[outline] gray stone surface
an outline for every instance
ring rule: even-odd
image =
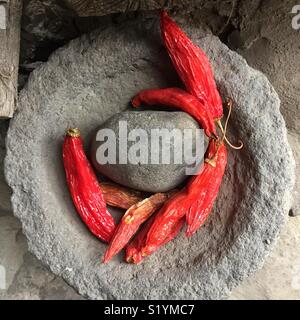
[[[250,6],[244,1],[238,10],[238,17],[234,18],[237,30],[229,34],[228,41],[229,45],[239,53],[244,56],[250,65],[262,71],[267,76],[278,93],[281,100],[281,110],[285,119],[289,133],[289,139],[297,165],[296,170],[296,183],[294,191],[294,204],[291,213],[293,215],[300,215],[300,138],[299,134],[300,130],[300,82],[299,78],[300,74],[299,53],[299,41],[300,31],[292,28],[292,19],[295,15],[291,14],[293,6],[297,4],[294,0],[288,0],[284,1],[276,0],[267,0],[265,1],[253,0]]]
[[[92,139],[91,158],[95,168],[102,174],[116,182],[128,187],[139,190],[149,192],[165,192],[177,187],[185,181],[188,177],[188,170],[196,171],[199,166],[195,165],[196,144],[200,146],[198,152],[202,156],[196,158],[203,162],[204,149],[206,151],[204,133],[195,120],[187,114],[183,112],[153,111],[149,110],[147,111],[131,111],[119,113],[108,120],[95,131],[95,135]],[[143,134],[136,132],[141,138],[134,137],[134,141],[128,141],[127,145],[120,141],[120,122],[126,123],[127,137],[134,130],[144,130]],[[115,135],[115,139],[97,141],[97,136],[101,130],[108,130],[112,130]],[[170,135],[165,134],[163,139],[159,138],[158,145],[154,142],[155,138],[151,139],[154,130],[166,130]],[[184,130],[189,130],[193,137],[185,144],[183,140],[178,138],[185,136]],[[132,147],[139,147],[138,158],[131,159]],[[114,164],[104,164],[107,160],[108,155],[103,151],[110,152],[115,162]],[[122,154],[126,154],[127,159],[127,164],[120,164],[120,149]],[[175,156],[182,156],[181,162],[175,163]],[[177,130],[181,136],[174,137],[173,130]],[[97,151],[101,151],[102,156],[97,159]],[[163,164],[163,152],[165,153],[164,157],[169,155],[169,159],[165,159]],[[151,163],[151,159],[157,159],[157,163]],[[133,155],[135,158],[137,149],[136,148]],[[126,135],[121,133],[123,140]],[[196,135],[199,139],[197,144]],[[184,150],[187,157],[183,154]]]
[[[74,289],[66,284],[61,278],[56,276],[46,267],[31,254],[27,252],[21,255],[22,262],[11,284],[6,291],[0,291],[0,300],[58,300],[62,299],[71,300],[81,300],[84,298],[76,293]],[[26,240],[23,239],[19,241],[26,245]]]
[[[296,162],[296,182],[294,190],[293,199],[293,205],[290,211],[290,215],[295,217],[296,216],[300,216],[300,181],[299,177],[300,171],[300,134],[291,130],[288,135],[288,139],[290,144],[292,148],[293,154],[295,158]],[[300,100],[299,98],[299,102],[300,104]]]
[[[245,2],[238,2],[230,20],[227,19],[231,14],[231,4],[223,1],[215,1],[207,3],[205,8],[193,12],[192,18],[207,22],[217,34],[227,24],[227,29],[221,37],[223,41],[227,42],[228,30],[235,29],[230,39],[236,38],[234,48],[247,59],[248,63],[255,68],[262,70],[267,75],[277,91],[282,101],[281,108],[285,109],[284,114],[289,131],[289,140],[297,161],[300,147],[298,131],[292,128],[297,122],[297,114],[294,110],[300,104],[298,100],[299,87],[295,78],[285,74],[298,67],[298,43],[299,32],[291,29],[291,17],[290,10],[295,1],[269,0],[265,1],[253,0]],[[300,290],[291,286],[292,281],[294,276],[299,274],[297,258],[300,254],[298,248],[300,248],[299,235],[300,220],[296,218],[290,218],[282,233],[275,249],[267,259],[263,269],[244,282],[233,293],[231,298],[238,299],[300,299]],[[51,39],[51,35],[47,28],[53,30],[53,19],[57,25],[61,19],[68,19],[51,4],[46,11],[41,10],[37,4],[36,9],[23,13],[23,17],[31,15],[30,21],[23,19],[23,46],[22,51],[25,61],[40,58],[41,52],[44,57],[44,45],[47,52],[54,49],[58,44],[53,45],[56,39]],[[40,292],[50,293],[47,288],[58,281],[53,279],[50,272],[31,256],[31,258],[25,258],[22,267],[22,272],[18,273],[12,285],[13,289],[9,289],[3,296],[13,299],[29,298],[40,299]],[[88,19],[72,22],[74,28],[90,30],[91,24],[98,24],[101,20],[92,18]],[[69,298],[71,294],[64,281],[60,281],[55,294],[51,293],[50,297]],[[38,23],[39,19],[33,16],[42,13],[43,21],[52,16],[44,25],[45,29],[39,28],[26,27],[26,23]],[[8,237],[1,242],[2,246],[12,248],[10,244],[12,238]],[[57,32],[62,32],[67,39],[60,37],[59,44],[63,43],[69,38],[64,29]],[[34,2],[47,5],[48,1],[28,0],[24,4]],[[48,33],[50,37],[40,42],[41,36]],[[1,177],[0,181],[6,190],[10,190]],[[11,215],[11,211],[1,211],[0,215]],[[295,196],[295,206],[299,197],[299,192]],[[2,224],[10,224],[7,218]],[[292,212],[297,215],[296,205]],[[47,300],[47,294],[43,294],[42,298]],[[58,15],[51,14],[55,9]],[[7,232],[4,226],[1,232]],[[24,244],[22,242],[18,242],[19,247]],[[292,85],[287,84],[292,80]],[[2,191],[0,197],[2,202]],[[297,71],[292,73],[297,75]],[[4,121],[0,121],[1,126]],[[39,281],[35,281],[38,277]]]
[[[233,290],[230,299],[239,300],[243,299],[270,300],[300,300],[300,235],[299,231],[300,227],[300,217],[293,218],[289,218],[280,235],[280,237],[274,249],[266,259],[264,266],[253,275],[243,282],[240,286]]]
[[[192,239],[187,239],[182,235],[138,266],[126,265],[118,257],[107,265],[100,265],[100,259],[106,247],[90,235],[75,213],[65,184],[60,155],[62,138],[66,128],[75,125],[81,127],[85,139],[93,128],[116,112],[125,109],[130,97],[142,88],[172,85],[173,74],[157,37],[150,30],[142,31],[148,25],[142,22],[143,29],[135,25],[121,26],[71,42],[68,46],[57,51],[46,64],[34,71],[27,86],[20,95],[20,109],[10,126],[7,143],[6,176],[14,192],[12,200],[15,215],[19,217],[29,242],[29,249],[56,274],[61,276],[82,294],[92,299],[123,298],[180,298],[203,299],[222,298],[229,294],[230,290],[262,265],[265,256],[276,239],[290,207],[290,200],[294,177],[294,164],[286,134],[285,124],[280,113],[278,96],[264,75],[248,67],[245,60],[222,44],[217,38],[210,36],[200,39],[198,32],[190,30],[190,34],[203,47],[210,57],[223,96],[231,96],[235,104],[231,125],[231,135],[242,137],[246,147],[240,152],[230,151],[227,171],[215,209],[205,226]]]
[[[15,275],[23,262],[23,255],[26,251],[26,245],[24,242],[20,245],[19,237],[21,230],[20,222],[11,215],[4,216],[0,216],[0,243],[2,244],[0,247],[0,264],[5,270],[5,287],[8,288],[11,284],[13,280]]]
[[[10,201],[11,191],[7,184],[6,183],[4,177],[4,173],[3,166],[4,168],[5,148],[5,138],[8,127],[8,121],[6,120],[0,120],[0,217],[7,214],[11,211],[11,205]]]

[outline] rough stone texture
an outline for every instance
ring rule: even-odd
[[[117,13],[99,17],[79,17],[75,15],[73,11],[67,8],[61,0],[23,0],[22,24],[21,43],[20,65],[22,74],[29,74],[26,65],[32,62],[39,61],[46,61],[52,52],[59,47],[65,44],[72,39],[96,29],[105,29],[108,24],[112,22],[116,23],[120,20],[126,20],[133,19],[137,13],[130,12],[121,15]]]
[[[297,3],[293,0],[282,1],[278,0],[273,0],[261,1],[257,0],[251,2],[251,6],[246,4],[240,6],[236,12],[237,16],[234,22],[236,26],[236,30],[229,34],[228,39],[229,45],[245,57],[250,65],[264,72],[273,84],[281,99],[281,110],[285,119],[289,133],[289,140],[291,144],[297,165],[296,174],[297,177],[294,194],[294,204],[291,214],[296,215],[300,214],[300,170],[300,146],[299,142],[300,122],[300,84],[299,77],[300,73],[299,54],[299,40],[300,30],[294,30],[292,27],[292,19],[294,15],[291,14],[292,8]]]
[[[295,132],[292,130],[288,132],[288,139],[290,144],[292,148],[293,154],[296,161],[296,183],[294,188],[293,201],[293,205],[290,211],[290,215],[293,216],[299,216],[300,214],[300,181],[299,177],[300,171],[300,137],[299,133]],[[299,102],[300,104],[300,99]]]
[[[0,245],[0,265],[5,268],[6,272],[6,287],[9,287],[12,282],[15,275],[23,261],[22,256],[26,250],[26,246],[19,245],[18,240],[18,234],[21,233],[21,229],[20,222],[13,217],[9,215],[3,216],[0,215],[0,242],[1,244],[5,243],[7,245]]]
[[[286,300],[295,299],[300,300],[300,235],[299,231],[300,225],[300,217],[290,218],[280,234],[280,237],[274,249],[266,260],[264,267],[246,280],[244,281],[242,285],[233,290],[230,299],[265,299],[269,300],[272,299],[276,300],[281,299]]]
[[[182,235],[139,266],[126,265],[117,258],[108,265],[100,265],[100,258],[106,247],[88,233],[75,212],[65,184],[60,155],[62,138],[66,127],[76,125],[81,128],[84,136],[111,115],[124,109],[132,95],[142,88],[172,85],[173,74],[158,38],[152,29],[147,29],[148,24],[143,21],[139,24],[112,28],[74,41],[54,54],[47,63],[33,72],[28,84],[20,96],[20,110],[11,123],[7,143],[6,176],[14,192],[12,200],[15,214],[20,218],[25,233],[29,241],[29,249],[56,274],[61,276],[82,294],[94,299],[121,298],[221,298],[226,296],[232,288],[262,265],[263,259],[276,238],[290,207],[290,197],[293,184],[293,160],[287,140],[285,125],[279,110],[279,98],[263,74],[248,67],[246,61],[221,43],[217,38],[210,36],[201,39],[201,44],[211,59],[222,94],[233,98],[235,105],[231,123],[232,133],[245,141],[245,148],[240,152],[229,152],[229,163],[215,210],[203,228],[191,239],[186,239]],[[199,32],[189,31],[195,41],[199,41]]]
[[[300,118],[299,112],[300,100],[300,85],[299,76],[300,72],[299,57],[299,36],[300,30],[294,30],[292,27],[292,19],[294,15],[290,13],[298,1],[290,0],[283,1],[279,0],[273,0],[225,1],[206,1],[203,7],[197,10],[193,10],[190,17],[195,21],[202,21],[210,27],[214,34],[216,34],[230,47],[245,57],[249,65],[261,71],[267,76],[277,92],[281,100],[281,111],[286,122],[289,133],[289,140],[297,164],[296,173],[297,178],[294,190],[294,204],[290,214],[295,216],[300,214],[300,167],[300,146],[299,142]]]
[[[72,20],[68,16],[67,10],[60,6],[57,0],[48,0],[44,1],[38,0],[23,0],[22,25],[21,41],[20,64],[20,72],[27,75],[28,71],[23,69],[23,65],[33,61],[42,60],[42,61],[46,60],[51,52],[62,44],[67,40],[71,39],[77,36],[76,27],[72,24]]]
[[[113,16],[109,15],[104,17],[77,17],[58,0],[23,0],[22,26],[19,77],[19,89],[22,89],[30,73],[36,66],[31,62],[42,61],[46,61],[51,53],[56,49],[65,44],[72,39],[97,28],[105,28],[107,24],[114,20],[118,19],[118,14]],[[132,13],[125,16],[128,18],[133,15]]]
[[[109,14],[115,12],[123,12],[139,10],[153,10],[157,9],[166,8],[170,9],[175,7],[181,10],[190,11],[196,8],[203,7],[207,1],[203,0],[174,0],[170,1],[162,0],[146,0],[148,1],[140,0],[124,0],[107,2],[106,0],[100,0],[96,1],[90,0],[64,0],[64,3],[69,7],[77,14],[81,16],[100,16]]]
[[[281,109],[287,109],[286,114],[287,125],[290,131],[289,140],[294,152],[299,152],[300,147],[298,131],[291,132],[290,123],[298,122],[297,113],[293,111],[299,103],[298,98],[299,89],[295,81],[291,87],[286,84],[291,80],[289,76],[285,77],[281,76],[287,70],[297,68],[299,60],[298,55],[299,51],[297,44],[300,31],[295,31],[290,29],[291,17],[290,13],[292,1],[285,1],[283,6],[281,0],[262,1],[258,0],[244,2],[239,1],[234,9],[232,17],[228,19],[231,13],[231,3],[222,1],[215,1],[207,3],[205,8],[194,12],[189,16],[194,20],[205,21],[216,34],[220,34],[222,40],[226,42],[229,34],[230,45],[246,58],[251,66],[264,71],[274,85],[282,101]],[[290,218],[282,233],[274,251],[266,260],[264,268],[239,286],[233,293],[231,297],[237,299],[274,299],[288,298],[300,299],[300,290],[296,290],[291,287],[292,275],[300,273],[294,267],[300,254],[300,245],[299,234],[300,222],[299,218]],[[32,10],[23,13],[23,18],[27,15],[28,19],[23,19],[22,34],[22,51],[23,57],[21,69],[21,77],[25,83],[28,73],[34,68],[26,66],[28,62],[47,58],[47,54],[59,45],[65,43],[69,38],[65,31],[58,28],[58,32],[63,32],[67,39],[61,37],[58,41],[50,35],[43,40],[39,35],[46,34],[48,28],[53,30],[53,21],[57,23],[64,19],[66,23],[69,18],[63,15],[57,10],[58,15],[53,15],[51,8],[56,8],[51,4],[43,14],[44,28],[27,28],[26,23],[34,24],[33,20],[38,21],[37,15],[42,11]],[[24,259],[22,267],[22,272],[18,273],[12,285],[13,289],[8,289],[1,297],[13,299],[24,299],[28,298],[41,299],[40,292],[51,292],[46,288],[59,281],[55,295],[50,296],[62,298],[71,296],[72,289],[67,286],[64,281],[54,280],[49,271],[32,257]],[[100,23],[104,17],[76,18],[72,25],[82,33],[90,30]],[[265,43],[262,39],[266,33],[261,34],[259,30],[266,30],[266,27],[270,31],[268,35],[270,50],[264,55]],[[0,184],[5,190],[9,190],[3,179],[1,167],[0,177]],[[24,0],[24,8],[28,2],[50,3],[48,1]],[[1,246],[10,246],[10,237],[7,241],[1,242]],[[265,4],[265,14],[260,13],[260,4]],[[13,214],[9,211],[0,211],[0,215],[6,215]],[[107,23],[113,18],[105,17]],[[289,117],[289,108],[294,116]],[[123,15],[116,19],[127,19]],[[273,57],[278,57],[275,62],[273,66]],[[280,90],[281,84],[287,90]],[[0,195],[1,203],[3,194],[1,189]],[[45,293],[41,298],[45,299],[48,297]],[[22,242],[18,242],[19,247],[24,244]],[[274,274],[274,278],[270,279],[270,274]],[[293,212],[300,212],[293,207]],[[7,219],[3,225],[10,223]],[[295,196],[296,204],[299,196]],[[295,153],[295,159],[300,159]],[[248,56],[249,50],[253,53]],[[295,98],[289,100],[289,96]],[[0,121],[1,127],[4,121]],[[74,299],[76,294],[73,290]],[[277,28],[276,32],[271,31]],[[5,228],[0,229],[5,232]],[[38,277],[40,281],[35,281]]]
[[[194,119],[184,112],[152,111],[143,111],[131,111],[119,113],[111,118],[98,128],[101,130],[112,130],[115,134],[116,139],[110,140],[97,141],[98,130],[96,130],[95,135],[92,139],[91,158],[95,168],[102,174],[116,182],[128,187],[138,190],[149,192],[165,192],[177,187],[187,179],[189,174],[186,170],[198,171],[195,165],[196,144],[202,149],[197,151],[203,156],[198,158],[201,165],[205,148],[204,143],[204,133],[200,134],[200,127]],[[145,130],[146,137],[141,135],[140,139],[146,139],[139,142],[136,137],[134,141],[128,141],[126,150],[121,148],[125,148],[125,144],[119,141],[119,121],[126,123],[128,135],[132,130]],[[137,142],[140,148],[145,148],[145,151],[140,149],[139,159],[139,163],[134,163],[128,158],[128,164],[120,164],[120,150],[124,151],[128,157],[130,150],[133,146],[137,146]],[[105,147],[103,151],[110,147],[110,152],[115,158],[115,164],[99,164],[97,157],[97,149]],[[152,129],[167,130],[170,134],[168,141],[166,134],[164,139],[160,139],[158,147],[152,146],[155,141],[151,139]],[[178,130],[183,138],[185,129],[191,130],[192,138],[185,144],[183,140],[175,140],[170,138],[173,130]],[[169,156],[169,163],[162,163],[162,152],[168,152]],[[182,156],[182,162],[180,163],[174,163],[174,156],[178,154]],[[101,157],[100,163],[107,162],[107,154],[105,158]],[[151,163],[152,158],[158,159],[158,164]],[[183,157],[185,150],[187,158]],[[125,133],[121,136],[125,139]],[[181,146],[182,152],[179,151]]]
[[[62,299],[71,300],[82,300],[83,298],[75,292],[75,290],[66,284],[61,278],[57,277],[37,260],[33,255],[28,252],[21,256],[23,261],[12,283],[6,291],[0,291],[0,300],[58,300]],[[26,239],[20,240],[26,245]]]
[[[280,238],[274,249],[266,259],[265,263],[263,268],[257,272],[235,289],[229,297],[231,299],[300,299],[300,259],[300,236],[299,232],[300,222],[300,217],[288,219],[288,222],[281,232]],[[35,258],[31,254],[27,253],[23,256],[22,250],[17,249],[18,254],[22,254],[21,259],[23,262],[12,283],[5,291],[0,291],[0,300],[7,299],[39,299],[83,299],[77,293],[60,278],[55,276]],[[18,247],[24,247],[28,241],[18,231],[17,240]],[[4,239],[3,246],[10,246],[10,239]]]
[[[8,121],[6,120],[0,120],[0,217],[7,214],[7,213],[11,211],[11,205],[10,201],[11,191],[9,187],[7,185],[4,178],[4,174],[3,165],[5,154],[5,138],[8,126]]]
[[[128,6],[128,1],[114,2],[102,7],[103,11],[101,16],[91,15],[87,17],[77,16],[75,12],[68,7],[67,2],[56,0],[23,0],[21,46],[20,67],[21,73],[24,77],[29,74],[27,65],[34,61],[46,61],[50,53],[70,40],[89,32],[97,28],[105,29],[111,23],[117,23],[134,19],[138,15],[147,16],[157,14],[157,11],[133,11],[137,9],[142,10],[146,9],[151,10],[159,8],[167,3],[159,3],[156,1],[145,1],[139,4],[136,2]],[[231,11],[232,4],[220,0],[212,2],[208,0],[180,0],[180,11],[175,2],[167,4],[170,10],[182,14],[189,14],[185,17],[202,20],[212,27],[222,29],[226,22]],[[196,8],[201,8],[200,11],[194,11]],[[106,15],[103,16],[104,10]],[[196,15],[192,14],[193,10]],[[216,13],[220,13],[219,17]]]

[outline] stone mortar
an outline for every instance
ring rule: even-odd
[[[101,265],[101,258],[106,247],[89,233],[76,214],[66,186],[61,157],[61,146],[65,129],[74,125],[81,128],[85,141],[89,140],[91,131],[115,113],[125,110],[131,97],[141,89],[174,85],[178,81],[163,48],[156,28],[157,22],[147,20],[110,27],[75,40],[55,52],[45,64],[37,68],[31,75],[27,85],[20,94],[19,111],[11,122],[7,138],[6,178],[13,191],[12,201],[14,213],[21,221],[31,251],[56,274],[61,276],[81,294],[92,299],[218,299],[226,297],[232,288],[259,268],[277,237],[290,208],[291,194],[294,182],[294,161],[287,140],[285,124],[279,110],[280,104],[279,98],[267,79],[263,74],[249,67],[244,59],[230,50],[215,37],[210,35],[203,37],[199,29],[191,27],[188,32],[210,57],[217,81],[223,97],[231,96],[234,101],[230,138],[241,137],[246,145],[241,152],[229,150],[228,166],[215,208],[209,219],[193,238],[187,239],[183,234],[138,266],[123,263],[121,255],[107,265]]]

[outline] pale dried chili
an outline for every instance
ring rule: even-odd
[[[153,223],[157,216],[153,216],[144,224],[141,230],[134,238],[126,248],[126,252],[125,259],[128,263],[138,264],[139,263],[143,260],[144,256],[142,254],[142,248],[145,246],[148,232]],[[175,238],[183,227],[185,220],[186,219],[182,218],[175,224],[174,224],[173,228],[163,242],[153,250],[153,252],[169,242]]]
[[[141,192],[124,187],[121,186],[117,184],[109,182],[101,182],[100,185],[106,204],[111,206],[116,207],[123,209],[128,209],[135,204],[143,200],[144,198],[142,192]]]
[[[119,223],[106,251],[104,257],[103,262],[106,263],[115,255],[123,249],[138,230],[141,225],[156,211],[162,206],[172,193],[157,193],[148,198],[145,199],[131,206],[126,212]]]

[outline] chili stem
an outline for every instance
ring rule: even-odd
[[[226,104],[225,102],[225,106],[229,109],[228,114],[225,122],[224,129],[223,126],[220,119],[219,118],[216,122],[220,129],[223,135],[222,140],[222,141],[226,141],[226,142],[232,149],[239,150],[243,148],[243,142],[240,140],[237,141],[241,144],[239,146],[235,146],[228,140],[226,136],[228,125],[229,120],[231,115],[233,102],[232,99],[228,98]]]

